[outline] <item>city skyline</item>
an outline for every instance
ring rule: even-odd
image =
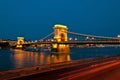
[[[15,0],[9,0],[7,1],[3,0],[5,1],[0,1],[0,26],[0,38],[11,39],[16,39],[18,35],[19,36],[22,36],[26,38],[24,39],[33,39],[31,40],[39,39],[47,35],[52,32],[53,32],[53,26],[56,24],[63,24],[67,26],[68,26],[69,30],[70,31],[87,34],[104,36],[108,36],[117,37],[118,34],[120,34],[119,32],[120,26],[120,10],[119,12],[120,4],[119,6],[120,1],[118,0],[102,0],[98,1],[94,0],[62,0],[58,1],[54,0],[51,1],[47,0],[34,0],[36,1],[30,0],[19,0],[21,1]]]

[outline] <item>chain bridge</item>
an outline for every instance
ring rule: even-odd
[[[24,41],[24,38],[22,37],[18,37],[17,46],[18,47],[22,47],[22,45],[36,45],[45,44],[49,44],[55,47],[56,49],[57,47],[57,45],[66,45],[68,46],[70,44],[120,44],[120,37],[114,37],[100,36],[85,34],[78,33],[74,32],[68,31],[68,27],[64,25],[63,25],[58,24],[54,25],[54,32],[53,32],[49,34],[43,38],[34,42],[30,42]]]

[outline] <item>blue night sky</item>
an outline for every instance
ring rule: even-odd
[[[36,40],[34,39],[39,39],[48,34],[52,32],[54,24],[58,23],[63,24],[68,26],[69,30],[69,31],[88,34],[94,35],[107,36],[111,36],[116,37],[119,33],[120,35],[120,0],[0,0],[0,38],[11,39],[16,39],[16,37],[20,35],[25,37],[27,39]]]

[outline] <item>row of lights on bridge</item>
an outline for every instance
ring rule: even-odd
[[[44,41],[52,41],[52,42],[56,40],[53,39],[49,39],[45,40],[37,40],[25,42],[26,43],[32,43]],[[71,41],[75,40],[76,41],[80,39],[76,38],[71,38],[71,37],[67,40]],[[85,41],[86,40],[94,40],[94,38],[86,37]]]
[[[80,39],[76,38],[71,38],[71,36],[68,40],[70,41],[75,40],[76,41]],[[86,37],[85,41],[86,40],[94,40],[94,38]],[[46,39],[48,40],[44,40],[47,41],[56,41],[53,39]],[[45,41],[43,40],[38,40],[41,41]],[[37,42],[36,40],[35,42]]]

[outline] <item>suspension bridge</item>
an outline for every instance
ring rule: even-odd
[[[63,45],[76,44],[120,44],[120,38],[118,37],[114,37],[100,36],[85,34],[78,33],[74,32],[68,31],[68,27],[64,25],[63,25],[58,24],[54,25],[54,32],[53,32],[49,34],[43,38],[39,40],[38,40],[35,42],[28,42],[24,41],[24,38],[19,37],[17,43],[17,47],[21,47],[23,45],[33,45],[48,44],[52,44],[50,45],[55,44],[60,44],[58,45],[63,44],[61,45],[65,44]]]

